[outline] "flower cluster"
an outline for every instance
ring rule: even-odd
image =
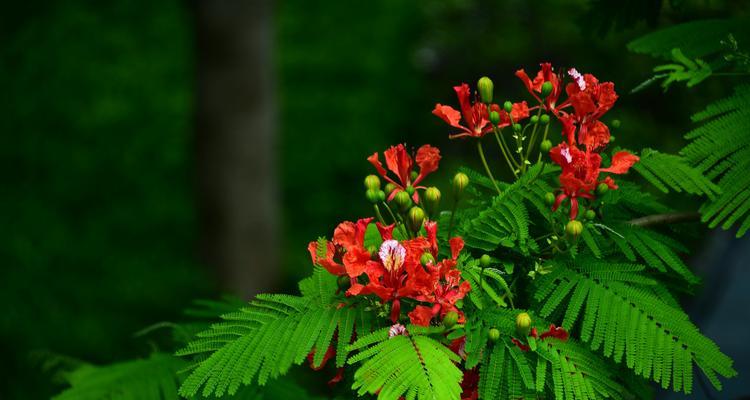
[[[320,248],[322,242],[310,242],[308,249],[315,265],[319,265],[334,275],[349,279],[346,296],[358,296],[373,295],[390,306],[390,318],[395,325],[400,319],[403,299],[408,299],[413,306],[408,315],[412,324],[428,326],[435,317],[443,318],[452,311],[458,316],[458,322],[462,322],[464,317],[455,304],[471,290],[470,283],[461,280],[460,270],[456,269],[457,258],[464,245],[463,239],[456,237],[449,240],[451,257],[438,261],[437,222],[428,220],[410,224],[413,234],[408,239],[398,240],[393,235],[398,222],[386,225],[382,222],[375,223],[379,236],[379,246],[365,246],[365,234],[374,218],[365,218],[355,222],[342,222],[335,230],[332,240],[325,243],[326,248]],[[384,151],[387,169],[397,176],[393,180],[380,162],[377,152],[368,158],[383,178],[395,186],[387,197],[392,199],[398,192],[408,192],[416,204],[419,200],[417,189],[423,188],[419,184],[426,175],[437,169],[440,156],[438,150],[428,145],[420,147],[414,161],[402,144]],[[421,168],[416,177],[412,178],[413,161]]]
[[[563,142],[551,149],[549,154],[552,160],[562,167],[560,178],[561,192],[555,199],[553,210],[557,209],[565,199],[570,200],[570,220],[577,218],[579,208],[578,199],[583,198],[591,200],[597,187],[602,184],[611,189],[618,188],[610,175],[600,179],[600,173],[624,174],[638,161],[638,157],[626,151],[620,151],[613,155],[609,168],[601,168],[602,158],[599,152],[610,142],[610,130],[600,119],[614,104],[618,97],[611,82],[600,83],[592,74],[581,74],[575,69],[570,69],[567,74],[574,80],[565,86],[565,91],[568,97],[560,106],[555,104],[561,91],[562,77],[553,75],[551,64],[542,64],[542,69],[529,87],[529,91],[534,93],[534,84],[546,78],[552,85],[552,91],[544,105],[562,124]],[[529,78],[522,69],[516,73],[524,82],[529,82]]]
[[[376,252],[364,246],[364,233],[373,218],[366,218],[355,222],[342,222],[335,230],[333,240],[328,243],[323,258],[318,250],[319,242],[311,242],[308,248],[314,263],[321,266],[333,275],[349,277],[350,285],[346,292],[346,296],[374,295],[391,307],[390,319],[395,323],[399,321],[403,299],[413,299],[417,305],[407,314],[412,324],[428,326],[435,316],[442,318],[451,311],[459,315],[458,323],[463,321],[463,315],[456,307],[456,302],[464,297],[471,289],[470,284],[461,280],[460,271],[456,269],[456,260],[463,246],[463,239],[457,238],[450,239],[451,257],[440,261],[433,261],[438,258],[437,223],[429,220],[425,224],[426,237],[419,237],[400,241],[393,238],[394,224],[384,226],[379,222],[375,223],[382,241]]]

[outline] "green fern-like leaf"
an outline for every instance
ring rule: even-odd
[[[682,311],[667,304],[641,284],[651,283],[634,281],[633,276],[639,268],[615,266],[616,274],[611,274],[606,265],[600,263],[557,267],[554,272],[536,281],[536,299],[540,305],[540,314],[544,317],[557,316],[562,319],[562,326],[569,330],[578,326],[579,337],[592,348],[619,363],[623,362],[637,374],[660,383],[662,387],[689,393],[692,388],[692,370],[695,363],[718,389],[722,386],[716,374],[726,377],[735,376],[731,359],[724,355],[713,342],[701,335]],[[575,264],[581,264],[584,260],[578,259]]]
[[[516,248],[524,254],[528,254],[530,250],[536,249],[537,245],[529,235],[529,211],[527,207],[527,203],[544,213],[548,208],[543,201],[545,193],[551,191],[551,187],[545,182],[544,177],[554,171],[552,167],[539,163],[530,168],[524,175],[511,185],[501,185],[502,193],[494,198],[490,204],[464,225],[462,235],[466,241],[467,246],[488,251],[494,250],[500,246],[511,248]]]
[[[360,351],[347,362],[351,364],[361,363],[354,375],[353,389],[361,396],[367,393],[378,393],[378,400],[397,400],[403,396],[406,400],[459,399],[461,392],[460,382],[463,375],[455,363],[461,359],[445,346],[430,337],[417,334],[419,327],[408,326],[409,335],[389,337],[387,329],[377,331],[356,341],[349,349]]]
[[[313,366],[320,366],[328,349],[332,344],[335,332],[339,332],[337,347],[339,351],[336,361],[339,366],[343,365],[347,356],[346,350],[356,328],[360,334],[367,333],[372,326],[369,315],[362,310],[349,307],[339,307],[334,297],[336,291],[335,278],[318,268],[312,277],[301,282],[300,287],[304,297],[284,295],[260,295],[252,302],[238,311],[221,316],[223,321],[198,334],[196,339],[176,354],[183,356],[197,356],[198,362],[195,368],[183,383],[179,392],[184,396],[195,396],[200,390],[203,396],[233,394],[242,386],[255,382],[262,386],[268,381],[284,374],[294,365],[301,364],[309,354],[313,352],[312,362]]]
[[[700,194],[712,197],[719,192],[719,188],[698,170],[690,166],[683,158],[678,156],[660,153],[654,150],[646,149],[641,154],[640,161],[632,167],[657,188],[666,193],[671,189],[678,192],[686,192],[692,194]]]
[[[54,397],[53,400],[99,400],[103,399],[118,400],[174,400],[178,398],[178,385],[177,372],[186,366],[186,362],[176,357],[167,354],[155,353],[148,358],[123,362],[101,367],[88,365],[84,365],[65,375],[70,387]]]

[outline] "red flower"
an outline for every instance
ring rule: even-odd
[[[429,145],[423,145],[417,151],[415,159],[410,156],[403,144],[399,144],[384,151],[384,155],[387,168],[391,172],[396,176],[396,179],[391,178],[379,159],[379,154],[376,152],[367,159],[385,180],[396,185],[397,189],[390,194],[389,201],[395,196],[397,192],[404,190],[411,186],[417,189],[424,189],[424,186],[417,186],[426,176],[438,169],[439,160],[441,159],[440,153],[438,149]],[[420,169],[417,178],[412,181],[411,176],[415,160]],[[416,190],[415,190],[413,197],[414,202],[419,202],[419,197]]]
[[[480,102],[471,103],[470,99],[471,93],[469,85],[463,83],[459,86],[453,87],[456,92],[461,110],[460,112],[449,106],[438,104],[437,103],[432,113],[442,119],[450,125],[461,130],[462,132],[450,135],[450,139],[462,137],[480,137],[492,130],[489,120],[489,114],[486,105]],[[460,124],[462,117],[465,125]]]
[[[564,128],[563,133],[567,138],[569,144],[579,143],[585,145],[588,151],[595,151],[609,143],[610,137],[609,128],[599,120],[614,104],[618,97],[614,89],[614,84],[610,82],[599,83],[598,79],[590,74],[580,74],[576,69],[569,69],[568,74],[575,80],[566,86],[566,91],[568,95],[567,101],[558,108],[562,109],[572,105],[573,113],[560,111],[559,116]],[[575,133],[578,129],[577,140]]]
[[[549,62],[540,64],[541,69],[538,72],[533,81],[528,76],[524,69],[517,70],[515,74],[523,83],[531,95],[538,101],[544,104],[546,110],[551,111],[555,109],[555,105],[561,93],[561,78],[553,72],[553,67]],[[550,82],[552,85],[552,92],[542,101],[541,96],[543,82]]]
[[[364,245],[364,237],[367,227],[373,218],[359,219],[356,224],[348,221],[346,221],[338,225],[334,232],[333,240],[328,242],[324,259],[318,256],[318,242],[309,242],[308,249],[314,264],[319,265],[324,268],[330,273],[334,275],[341,276],[346,275],[350,277],[353,283],[356,282],[356,278],[365,272],[367,263],[371,257]]]
[[[638,157],[625,151],[618,152],[613,158],[610,168],[600,168],[602,159],[599,154],[589,151],[582,151],[575,146],[571,146],[564,142],[549,151],[551,159],[562,167],[562,172],[559,179],[562,187],[562,193],[558,195],[552,209],[556,211],[564,199],[570,199],[571,204],[570,213],[570,219],[576,219],[578,212],[578,198],[594,199],[592,192],[594,191],[599,183],[604,183],[613,189],[618,188],[610,176],[600,181],[599,176],[602,171],[617,174],[625,174],[633,164],[638,161]]]

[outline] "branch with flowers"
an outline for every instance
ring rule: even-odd
[[[308,245],[313,275],[299,283],[300,295],[261,295],[194,336],[177,354],[194,364],[182,382],[178,393],[187,398],[236,395],[246,387],[273,385],[295,365],[307,364],[345,398],[438,399],[554,398],[559,399],[650,398],[652,381],[666,389],[691,393],[696,377],[721,388],[719,377],[734,377],[732,362],[711,340],[700,334],[676,301],[675,292],[693,289],[701,281],[681,260],[687,249],[674,238],[673,223],[689,220],[694,214],[676,211],[625,175],[640,160],[635,152],[613,147],[610,125],[603,120],[618,98],[613,84],[569,68],[563,74],[544,62],[533,79],[522,69],[515,74],[529,92],[529,100],[496,104],[492,80],[481,77],[474,92],[466,83],[455,87],[458,109],[438,103],[432,113],[450,125],[449,139],[474,141],[484,172],[463,168],[454,175],[448,196],[430,184],[430,175],[439,168],[440,150],[427,144],[415,149],[400,143],[366,158],[375,172],[365,178],[365,198],[372,204],[372,214],[353,222],[340,222],[330,237],[321,237]],[[506,166],[514,178],[510,183],[496,179],[492,167]]]

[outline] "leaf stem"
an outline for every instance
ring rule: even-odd
[[[501,194],[501,191],[498,186],[496,182],[486,161],[486,160],[483,149],[480,139],[477,139],[477,149],[481,160],[484,167],[498,194]]]

